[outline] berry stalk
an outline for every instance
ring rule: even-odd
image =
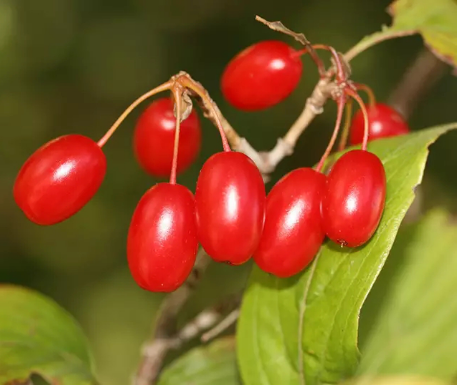
[[[352,99],[349,99],[346,104],[345,113],[345,120],[343,125],[343,129],[339,144],[338,151],[342,151],[345,149],[347,142],[349,134],[350,126],[351,126],[352,110],[352,103],[353,105]]]
[[[97,143],[99,147],[103,147],[113,134],[120,125],[131,112],[140,104],[147,99],[156,94],[172,88],[173,83],[171,80],[151,90],[144,94],[132,103],[121,115],[111,127],[105,134]]]
[[[186,75],[180,75],[177,80],[180,84],[196,93],[202,100],[209,110],[211,111],[220,134],[223,148],[225,152],[230,152],[231,150],[219,115],[217,110],[214,105],[214,103],[210,97],[205,89],[198,83],[185,74]]]
[[[316,45],[312,45],[310,46],[302,49],[295,52],[294,55],[296,57],[303,56],[301,55],[309,54],[312,59],[317,67],[318,68],[318,72],[321,78],[322,78],[326,76],[326,70],[324,64],[322,60],[317,54],[314,50],[318,49]]]
[[[347,79],[347,75],[342,61],[340,56],[336,50],[333,47],[321,44],[317,44],[313,46],[316,49],[325,50],[330,52],[334,61],[336,68],[336,77],[339,82],[343,81]]]
[[[337,101],[337,117],[334,130],[330,141],[317,167],[316,166],[316,171],[320,172],[321,171],[325,161],[329,155],[336,141],[341,124],[343,112],[346,100],[346,96],[343,92],[339,97]]]
[[[358,103],[364,117],[364,133],[362,145],[362,150],[366,150],[369,137],[369,123],[368,114],[365,106],[363,101],[360,96],[356,92],[351,89],[347,88],[349,89],[346,89],[346,93],[352,97]]]
[[[360,91],[364,91],[367,95],[368,96],[369,104],[370,107],[374,107],[376,103],[376,98],[372,89],[368,86],[364,84],[356,83],[352,83],[356,90]]]
[[[182,90],[178,87],[174,87],[172,93],[173,91],[173,95],[175,106],[176,122],[175,131],[174,144],[172,164],[169,183],[172,184],[176,184],[177,170],[178,159],[179,147],[179,141],[181,121],[182,95]]]

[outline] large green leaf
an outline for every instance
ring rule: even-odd
[[[445,380],[452,380],[457,373],[457,299],[456,295],[457,289],[457,224],[450,224],[451,218],[442,211],[434,211],[423,220],[405,254],[406,261],[397,275],[372,332],[364,349],[361,364],[358,372],[365,375],[408,374],[431,376]]]
[[[393,16],[393,21],[391,27],[386,27],[382,30],[366,37],[347,53],[349,59],[365,49],[384,40],[419,33],[421,34],[425,42],[436,55],[442,60],[457,67],[457,0],[396,0],[389,6],[389,13]]]
[[[387,257],[401,222],[414,197],[413,190],[421,181],[428,153],[428,146],[439,136],[452,128],[457,128],[456,124],[425,130],[405,136],[375,141],[370,144],[369,149],[380,157],[385,167],[387,178],[387,194],[385,211],[377,231],[370,241],[361,248],[353,249],[342,249],[329,242],[325,243],[311,265],[300,275],[287,279],[280,279],[254,268],[243,300],[241,316],[238,327],[238,356],[242,377],[246,384],[304,384],[335,383],[352,375],[356,370],[359,360],[359,352],[357,346],[358,320],[360,309]]]
[[[195,348],[176,360],[166,368],[160,378],[158,385],[225,385],[240,385],[236,364],[235,349],[235,342],[234,337],[226,337],[215,341],[208,345]]]
[[[86,340],[80,328],[75,322],[72,317],[52,301],[40,294],[31,290],[10,285],[0,285],[0,384],[7,384],[16,381],[24,381],[33,374],[39,374],[50,383],[64,385],[87,385],[96,384],[91,369],[91,357],[87,347]]]

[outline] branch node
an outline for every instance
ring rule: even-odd
[[[238,145],[237,151],[243,153],[249,157],[256,165],[259,169],[262,174],[265,174],[269,172],[268,167],[266,167],[264,159],[259,151],[258,153],[245,138],[240,138]]]
[[[193,107],[192,99],[191,99],[188,91],[186,90],[182,90],[181,97],[182,105],[180,115],[180,122],[182,122],[188,118],[192,111]],[[174,104],[174,105],[173,111],[175,119],[177,117],[176,104],[175,102]]]
[[[312,111],[314,115],[318,115],[323,113],[324,112],[324,108],[323,105],[317,104],[316,105],[315,100],[312,99],[314,98],[309,97],[306,102],[306,104]]]
[[[282,138],[278,138],[277,142],[274,148],[270,152],[264,153],[260,153],[265,156],[265,160],[270,170],[270,173],[273,172],[276,167],[279,163],[284,157],[292,155],[294,151],[294,146],[290,143],[286,141]]]

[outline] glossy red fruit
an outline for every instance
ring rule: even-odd
[[[193,194],[185,187],[177,184],[159,183],[146,192],[138,204],[133,215],[128,234],[127,249],[128,262],[131,273],[134,279],[141,288],[154,292],[172,292],[182,285],[191,272],[195,262],[198,246],[195,213],[195,203]]]
[[[13,192],[15,201],[29,219],[40,225],[51,225],[63,221],[76,213],[92,198],[99,188],[104,178],[106,171],[106,158],[100,147],[90,138],[80,135],[66,135],[53,140],[44,145],[29,157],[20,170],[16,179]]]
[[[171,98],[163,98],[155,101],[142,113],[136,125],[134,133],[134,152],[139,163],[144,170],[150,174],[155,176],[162,177],[170,175],[173,155],[176,121],[173,111],[173,102]],[[196,112],[193,109],[189,116],[181,123],[180,130],[179,151],[178,155],[177,172],[181,172],[188,168],[197,157],[199,153],[201,145],[201,128],[200,121]]]
[[[258,245],[262,231],[264,220],[266,193],[262,177],[257,167],[246,155],[236,152],[222,152],[214,155],[207,160],[203,166],[198,179],[196,189],[196,206],[198,235],[200,243],[209,256],[219,262],[225,262],[236,265],[246,262],[252,255]]]
[[[320,208],[325,186],[326,176],[310,168],[300,168],[291,172],[278,181],[267,196],[266,217],[263,233],[259,246],[253,257],[257,265],[263,270],[276,276],[284,278],[292,276],[303,270],[312,260],[317,253],[325,237],[324,231],[321,224]]]
[[[302,74],[302,62],[299,53],[288,45],[280,41],[271,40],[257,43],[247,48],[233,58],[224,70],[221,81],[222,92],[227,101],[240,110],[252,111],[266,109],[284,100],[297,86]]]
[[[402,116],[395,110],[386,104],[378,103],[372,107],[367,107],[367,112],[369,123],[369,141],[377,139],[407,134],[410,132],[408,125]],[[360,109],[354,116],[350,130],[350,144],[355,145],[363,142],[364,131],[364,118]]]
[[[342,246],[355,247],[362,245],[371,238],[379,224],[384,208],[386,192],[386,180],[385,171],[382,163],[376,155],[367,151],[359,150],[354,150],[346,153],[336,162],[328,176],[324,198],[322,202],[322,217],[324,229],[329,238]]]

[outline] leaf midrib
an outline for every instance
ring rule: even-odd
[[[316,267],[320,258],[322,247],[318,254],[315,258],[313,263],[311,267],[310,273],[305,289],[304,296],[301,303],[300,307],[300,311],[298,327],[298,359],[299,379],[301,385],[306,385],[306,382],[304,370],[304,364],[302,344],[303,335],[303,331],[304,317],[307,307],[307,300],[312,280],[316,270]]]

